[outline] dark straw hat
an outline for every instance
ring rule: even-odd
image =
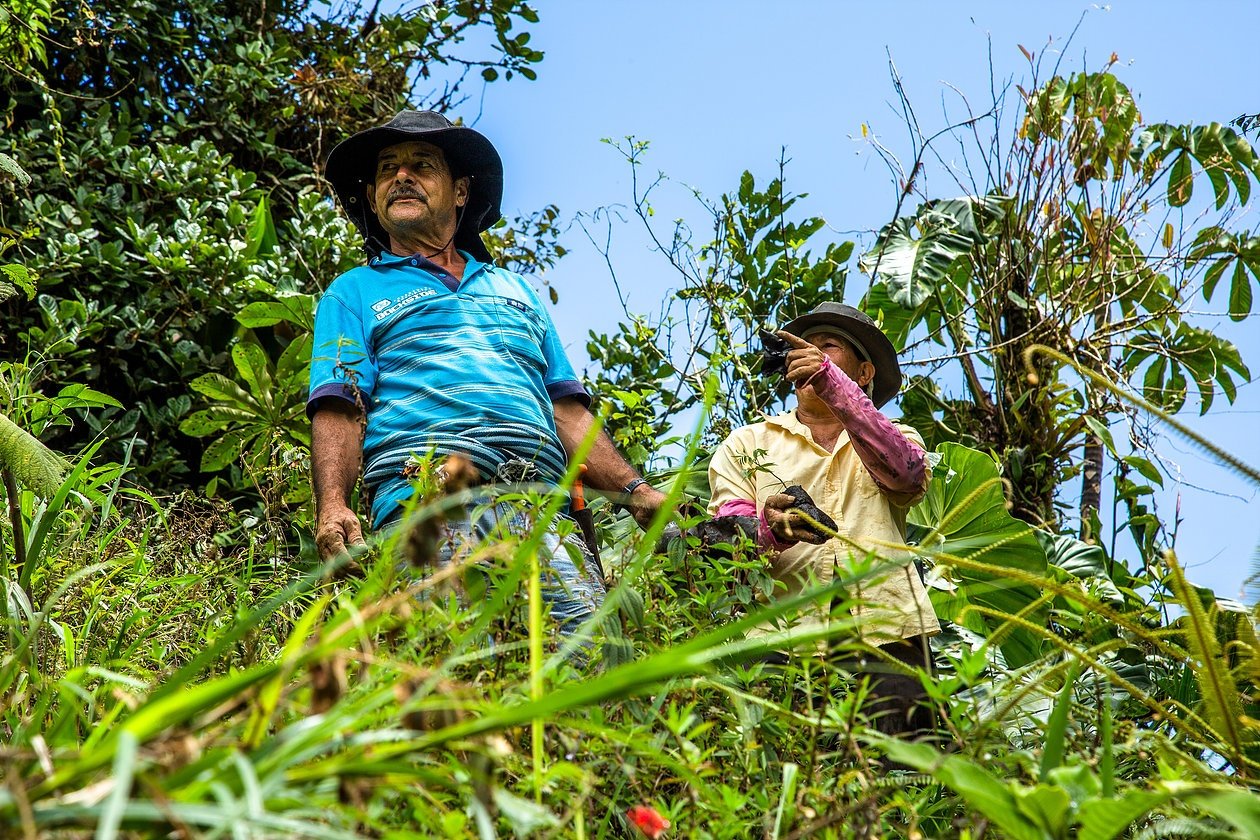
[[[830,326],[850,335],[862,345],[875,369],[872,394],[872,400],[877,407],[883,406],[897,394],[901,387],[902,377],[895,348],[889,339],[869,316],[854,307],[834,302],[823,302],[808,313],[785,324],[782,329],[799,337],[813,328]]]
[[[329,155],[324,174],[332,184],[343,207],[364,236],[369,253],[376,255],[388,249],[389,237],[367,203],[365,186],[374,184],[376,161],[381,150],[391,145],[411,141],[427,142],[441,149],[454,177],[471,177],[467,203],[462,209],[454,244],[480,261],[489,261],[490,256],[479,234],[499,221],[503,186],[503,171],[501,159],[489,140],[471,128],[455,125],[443,115],[433,111],[402,110],[388,123],[358,132],[336,146]]]

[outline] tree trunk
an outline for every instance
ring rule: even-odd
[[[1102,478],[1105,452],[1102,441],[1096,434],[1088,433],[1085,440],[1080,505],[1079,511],[1080,519],[1080,539],[1094,543],[1099,535],[1092,533],[1091,520],[1100,508]]]
[[[1100,535],[1091,533],[1092,516],[1099,511],[1101,500],[1101,490],[1105,452],[1102,439],[1097,435],[1087,430],[1084,445],[1081,493],[1079,513],[1080,517],[1080,539],[1095,543]],[[1106,424],[1107,412],[1103,406],[1105,393],[1086,385],[1086,393],[1089,404],[1087,408],[1101,423]],[[1107,305],[1099,305],[1094,313],[1096,335],[1103,335],[1109,323],[1109,311]],[[1097,371],[1103,374],[1111,362],[1110,353],[1104,353],[1104,371]]]
[[[1025,349],[1037,341],[1037,333],[1041,325],[1041,317],[1036,311],[1020,305],[1008,295],[1003,295],[1003,301],[998,311],[998,334],[1005,347],[1000,354],[1002,383],[998,410],[1004,413],[1005,439],[1003,449],[1013,487],[1012,515],[1035,526],[1043,526],[1054,522],[1055,467],[1049,460],[1047,436],[1052,432],[1053,416],[1046,406],[1047,386],[1055,371],[1042,360],[1035,360],[1034,365],[1039,379],[1035,384],[1029,381],[1023,355]],[[1010,290],[1018,299],[1029,300],[1030,284],[1025,267],[1008,272]]]

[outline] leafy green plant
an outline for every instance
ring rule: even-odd
[[[1007,616],[1017,616],[1042,627],[1050,610],[1032,580],[1043,577],[1047,572],[1046,557],[1033,528],[1011,516],[996,463],[985,454],[953,443],[938,447],[939,458],[925,498],[908,513],[908,537],[932,564],[929,594],[939,616],[962,625],[988,639],[1002,628],[999,644],[1009,666],[1018,667],[1041,658],[1042,640],[1019,629],[1003,628]],[[979,561],[985,568],[952,565],[955,560]],[[1002,569],[1013,569],[1025,573],[1022,581],[1003,574]]]
[[[182,432],[195,437],[214,437],[202,455],[201,471],[214,473],[239,462],[256,486],[278,474],[286,501],[299,502],[309,498],[309,484],[302,466],[309,454],[310,428],[304,410],[307,372],[310,364],[311,338],[308,332],[292,341],[274,364],[250,333],[232,347],[232,356],[238,378],[246,387],[220,374],[207,373],[191,382],[192,389],[214,401],[212,407],[195,411],[179,425]],[[243,318],[269,320],[270,316],[248,316],[242,313]],[[207,491],[213,494],[218,480],[212,479]]]
[[[713,202],[696,195],[704,222],[693,225],[679,219],[671,229],[658,224],[653,207],[654,194],[667,184],[663,174],[644,185],[644,167],[649,144],[631,137],[615,147],[626,158],[633,178],[633,211],[667,261],[680,286],[655,320],[629,314],[614,335],[591,335],[586,349],[600,369],[600,377],[588,379],[587,386],[597,400],[608,399],[614,407],[609,429],[615,440],[634,454],[636,462],[652,466],[674,438],[675,426],[699,406],[708,377],[718,376],[720,399],[711,418],[710,440],[720,440],[733,428],[785,401],[791,389],[785,379],[760,376],[759,328],[782,323],[809,310],[823,300],[843,298],[852,243],[823,243],[820,254],[810,250],[826,225],[821,218],[800,217],[795,205],[804,195],[791,194],[786,183],[786,161],[781,161],[778,176],[760,187],[751,172],[742,173],[738,189]],[[578,219],[596,248],[607,249],[607,238],[596,235],[601,226],[612,224],[606,212]],[[697,242],[693,230],[713,229],[713,239]]]
[[[22,292],[30,299],[34,297],[37,283],[37,275],[22,263],[0,263],[0,303]],[[29,185],[31,177],[10,155],[0,153],[0,176],[12,177],[21,186]],[[0,256],[20,242],[19,234],[7,228],[0,228]]]
[[[146,482],[178,489],[196,480],[202,441],[176,433],[192,409],[188,395],[190,382],[208,371],[231,377],[237,312],[257,298],[252,282],[259,278],[285,292],[316,293],[363,253],[357,235],[331,202],[319,174],[329,148],[355,130],[381,122],[406,105],[454,110],[470,85],[483,86],[493,79],[528,81],[544,54],[528,41],[538,14],[524,2],[453,2],[384,12],[354,3],[333,8],[300,0],[283,0],[262,10],[200,0],[129,6],[49,0],[23,0],[6,6],[0,32],[0,106],[6,128],[0,139],[0,161],[20,160],[33,179],[28,183],[12,165],[0,164],[0,171],[21,179],[0,209],[0,244],[18,240],[0,263],[8,283],[22,285],[37,275],[47,303],[29,310],[8,303],[0,334],[0,346],[9,359],[33,349],[49,353],[52,381],[89,381],[124,407],[103,407],[83,424],[63,430],[58,445],[70,452],[104,435],[106,457],[121,462],[127,456]],[[511,243],[510,252],[542,266],[555,254],[554,243],[534,249],[532,232],[550,230],[556,220],[543,213]],[[47,341],[81,330],[79,353],[48,352]],[[283,250],[267,252],[259,224],[286,242]]]
[[[1081,476],[1080,534],[1091,539],[1100,495],[1105,431],[1122,409],[1104,390],[1041,370],[1037,384],[1027,382],[1020,352],[1034,343],[1055,347],[1111,382],[1134,383],[1154,403],[1176,413],[1196,391],[1200,412],[1208,411],[1218,391],[1233,401],[1239,381],[1251,376],[1236,347],[1191,319],[1188,301],[1201,280],[1206,300],[1216,299],[1219,279],[1233,265],[1229,294],[1229,315],[1241,319],[1250,309],[1254,257],[1249,233],[1228,228],[1231,208],[1247,202],[1260,165],[1250,144],[1233,129],[1213,123],[1201,126],[1143,125],[1131,92],[1110,70],[1053,77],[1021,92],[1015,113],[994,102],[992,145],[980,144],[976,159],[1001,163],[977,168],[970,198],[930,199],[884,226],[859,264],[873,276],[864,306],[880,315],[900,342],[921,331],[956,357],[966,392],[961,399],[944,399],[923,379],[913,384],[922,394],[907,399],[932,440],[958,440],[997,453],[1014,485],[1017,516],[1035,524],[1058,526],[1061,508],[1055,493],[1070,479]],[[1205,219],[1216,213],[1223,223],[1179,230],[1161,216],[1162,209],[1188,206],[1197,180],[1209,182],[1213,196]],[[1123,498],[1134,519],[1145,513],[1140,486],[1128,481]],[[916,168],[926,159],[932,140],[915,144]],[[1139,232],[1153,225],[1161,231],[1154,241],[1142,242]],[[1013,129],[1009,140],[1000,136],[1004,116]],[[1138,540],[1150,552],[1157,551],[1151,540]],[[1114,460],[1131,457],[1111,447]],[[1136,437],[1138,459],[1147,445]]]

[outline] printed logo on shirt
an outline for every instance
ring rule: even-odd
[[[378,322],[398,312],[403,308],[419,299],[438,294],[435,290],[426,288],[412,290],[392,304],[388,299],[379,301],[371,306],[372,310],[376,313],[375,318]]]
[[[530,307],[524,302],[508,297],[499,297],[498,300],[501,304],[506,304],[526,313],[530,312]]]

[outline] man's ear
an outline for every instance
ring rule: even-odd
[[[858,385],[864,388],[875,376],[876,370],[873,364],[868,361],[863,361],[859,363],[858,372],[859,375],[858,380]]]
[[[455,203],[457,207],[463,207],[467,202],[470,186],[470,180],[467,176],[459,178],[455,182]]]
[[[365,194],[367,203],[373,214],[376,214],[375,193],[374,185],[370,184],[365,184]]]

